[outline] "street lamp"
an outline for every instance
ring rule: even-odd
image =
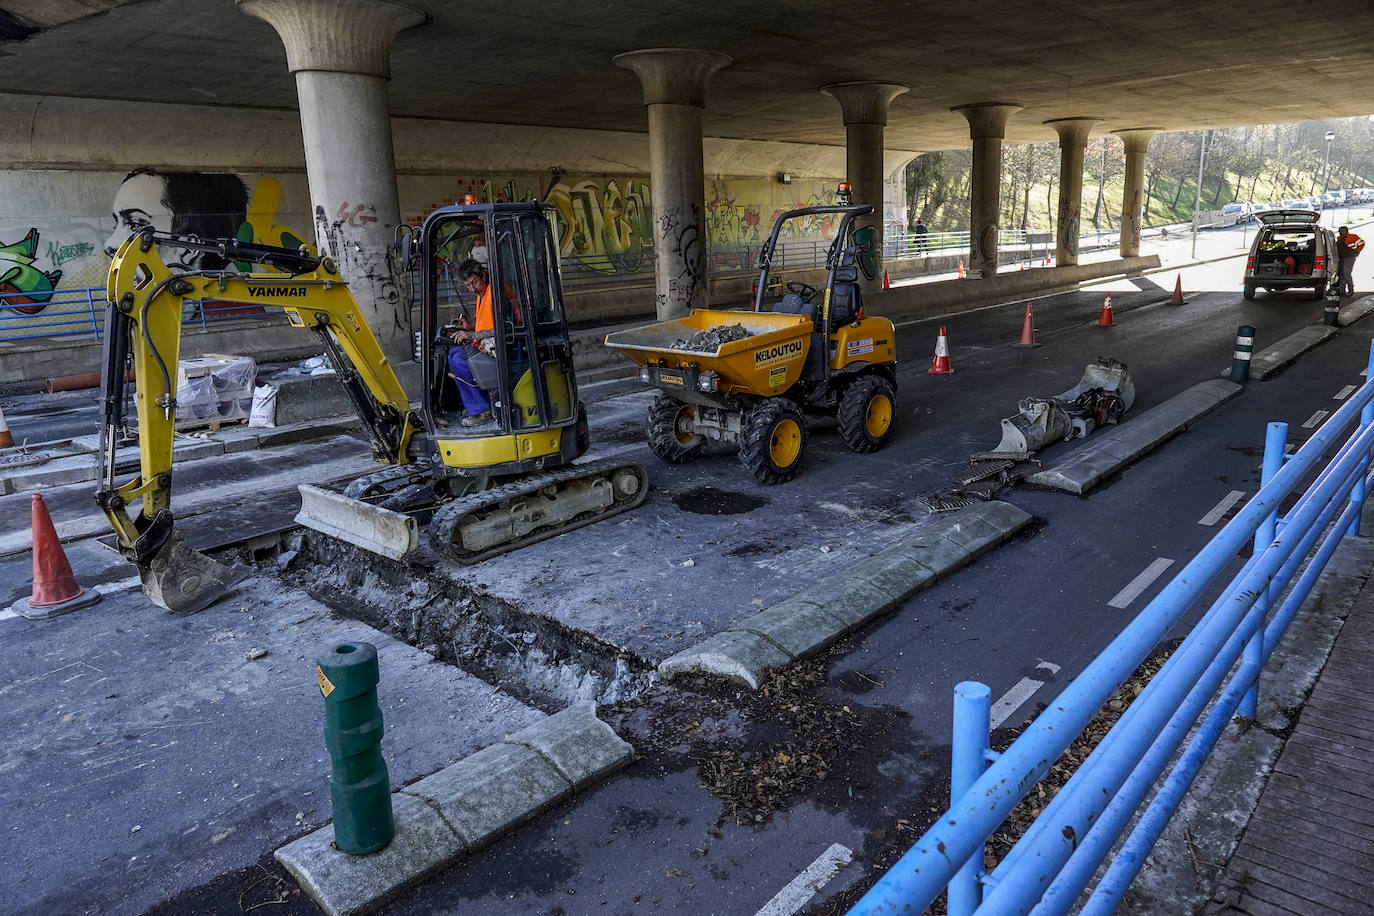
[[[1331,144],[1336,135],[1333,130],[1329,130],[1325,133],[1326,149],[1323,176],[1323,209],[1326,205],[1326,195],[1329,190],[1329,165]]]

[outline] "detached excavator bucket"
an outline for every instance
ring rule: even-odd
[[[146,564],[139,566],[144,593],[152,603],[177,614],[192,614],[208,607],[251,574],[248,569],[238,566],[226,566],[189,547],[180,529],[173,529],[169,537]]]
[[[1002,439],[992,452],[1000,457],[1027,457],[1050,443],[1063,439],[1071,428],[1070,417],[1055,399],[1037,398],[1028,398],[1019,403],[1019,414],[1001,420]]]
[[[418,525],[413,517],[308,484],[298,486],[303,505],[294,520],[299,524],[395,560],[403,560],[419,546]]]

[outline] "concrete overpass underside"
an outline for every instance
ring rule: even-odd
[[[251,223],[254,239],[276,244],[328,236],[360,301],[378,328],[399,328],[397,297],[382,254],[396,227],[469,192],[481,199],[543,197],[557,203],[568,228],[563,253],[594,275],[643,271],[661,306],[669,293],[664,276],[706,275],[704,264],[666,264],[653,227],[694,220],[712,248],[739,247],[743,265],[776,211],[826,200],[837,179],[852,180],[859,200],[892,204],[903,164],[918,152],[974,146],[971,265],[974,276],[996,273],[1000,144],[1061,141],[1059,264],[1076,264],[1077,197],[1085,138],[1117,131],[1126,143],[1128,174],[1138,176],[1153,132],[1368,114],[1374,59],[1364,46],[1374,27],[1374,6],[1359,3],[1204,0],[1171,6],[1150,0],[1051,0],[1018,5],[985,0],[959,5],[883,1],[854,9],[824,3],[525,2],[479,6],[424,0],[0,0],[0,245],[20,260],[31,312],[43,312],[48,291],[102,286],[107,248],[128,233],[129,197],[197,235],[230,234]],[[230,195],[212,227],[188,224],[172,178],[125,178],[140,168],[209,176],[196,193]],[[704,291],[678,289],[677,309],[706,303]],[[399,356],[409,345],[398,332],[382,344]],[[0,307],[0,338],[20,317]],[[674,48],[665,58],[618,54]],[[1123,232],[1122,256],[1137,254]]]
[[[1175,130],[1367,114],[1374,63],[1366,38],[1374,29],[1374,7],[1359,3],[1208,0],[1172,5],[1145,0],[1054,0],[1017,5],[991,0],[961,4],[881,2],[845,9],[830,3],[791,3],[783,7],[754,3],[552,2],[476,5],[414,0],[426,21],[398,33],[391,58],[390,109],[399,119],[644,133],[644,116],[638,83],[610,63],[615,54],[646,47],[684,47],[723,52],[735,61],[710,84],[704,118],[705,136],[729,140],[843,147],[846,138],[834,101],[816,91],[825,84],[866,79],[902,83],[912,88],[889,108],[887,148],[911,153],[968,146],[968,126],[952,107],[994,100],[1010,100],[1024,108],[1007,126],[1006,141],[1015,144],[1055,138],[1043,121],[1087,114],[1103,119],[1102,130],[1147,126]],[[266,23],[247,17],[227,0],[4,0],[0,9],[35,32],[0,43],[0,82],[9,92],[41,99],[82,99],[289,111],[297,108],[296,86],[286,68],[281,43]],[[31,124],[10,121],[9,142],[25,136]]]

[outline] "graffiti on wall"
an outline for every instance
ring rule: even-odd
[[[23,223],[0,226],[0,308],[10,311],[9,329],[26,323],[16,316],[38,315],[46,309],[62,311],[59,287],[75,290],[103,287],[109,263],[101,255],[112,256],[131,234],[149,227],[159,231],[205,238],[229,238],[294,248],[311,248],[298,231],[286,224],[282,214],[283,188],[277,177],[265,176],[255,182],[250,196],[247,183],[239,175],[137,168],[118,179],[112,198],[94,203],[93,211],[108,209],[104,220],[89,215],[90,211],[38,227],[29,227],[21,241],[5,243],[26,230]],[[217,254],[168,248],[164,254],[173,268],[217,270],[229,266]],[[218,317],[262,311],[252,306],[234,310],[217,306]],[[238,270],[271,270],[238,261]]]
[[[0,242],[0,305],[23,314],[34,314],[41,312],[51,298],[62,275],[62,271],[57,269],[45,270],[36,266],[40,236],[38,229],[30,228],[24,239],[7,245]],[[47,258],[53,260],[51,250]],[[58,247],[59,256],[64,249]]]

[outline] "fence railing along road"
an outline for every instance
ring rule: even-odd
[[[956,687],[950,808],[850,911],[850,916],[922,912],[948,885],[949,916],[1034,913],[1039,916],[1077,911],[1085,916],[1105,916],[1113,911],[1233,715],[1255,717],[1259,673],[1343,537],[1357,534],[1374,454],[1374,350],[1372,346],[1367,381],[1294,455],[1284,456],[1287,424],[1268,424],[1260,490],[1088,667],[1000,755],[988,750],[989,694],[987,686],[968,681]],[[1203,594],[1250,541],[1254,550],[1142,692],[991,873],[981,874],[984,844],[1123,683],[1190,610],[1200,609]],[[1085,901],[1078,901],[1134,816],[1140,817]],[[1278,516],[1279,506],[1307,480],[1311,481],[1285,516]],[[1191,731],[1193,736],[1165,778],[1159,778]],[[1140,808],[1152,789],[1158,789],[1147,807]]]

